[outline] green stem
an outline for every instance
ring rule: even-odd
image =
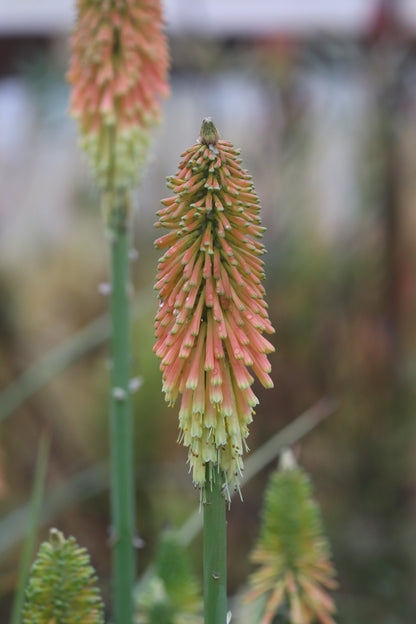
[[[226,502],[222,492],[222,475],[215,469],[210,473],[212,486],[209,481],[206,487],[206,499],[204,503],[204,618],[204,624],[226,624],[227,614],[227,569],[226,562],[227,558],[226,551]]]
[[[111,203],[109,221],[111,252],[111,302],[110,306],[111,326],[111,353],[112,357],[111,374],[112,391],[111,396],[111,425],[110,430],[111,466],[113,541],[113,570],[114,620],[116,624],[133,624],[133,599],[134,567],[133,539],[134,523],[134,496],[131,403],[129,386],[130,378],[130,329],[129,306],[129,248],[128,201],[126,193],[114,193],[114,199]]]

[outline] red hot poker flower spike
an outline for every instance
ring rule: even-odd
[[[168,59],[167,43],[163,33],[160,0],[77,0],[77,19],[71,41],[72,55],[68,76],[69,82],[73,85],[70,108],[72,115],[78,119],[83,145],[90,158],[98,180],[104,186],[126,187],[135,182],[145,157],[150,137],[150,129],[158,121],[160,114],[160,95],[168,95],[167,79]]]
[[[180,441],[189,448],[189,462],[195,484],[204,487],[208,467],[218,466],[226,482],[238,485],[238,476],[243,468],[242,455],[254,408],[258,401],[251,388],[254,379],[247,369],[251,368],[265,387],[273,387],[267,355],[275,349],[262,333],[273,333],[264,299],[262,254],[266,251],[258,239],[262,236],[259,202],[249,175],[240,165],[239,152],[227,141],[219,139],[217,130],[209,118],[202,122],[199,142],[184,152],[176,176],[168,177],[168,185],[175,195],[163,200],[156,227],[165,227],[169,232],[156,241],[157,249],[168,249],[159,261],[156,288],[159,292],[159,308],[155,325],[156,342],[154,350],[161,361],[165,398],[171,405],[182,395],[179,417]]]

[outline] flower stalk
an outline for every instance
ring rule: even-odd
[[[110,306],[111,328],[111,401],[110,434],[111,472],[112,476],[111,499],[113,529],[113,587],[115,622],[119,624],[131,624],[133,620],[133,600],[132,591],[135,572],[133,547],[134,527],[134,496],[131,401],[129,386],[130,378],[130,335],[129,290],[130,279],[129,272],[129,232],[128,197],[125,193],[119,192],[113,195],[113,203],[109,220],[109,232],[111,252],[111,295]]]
[[[77,19],[71,40],[72,54],[68,77],[72,87],[70,111],[78,121],[81,137],[81,144],[88,156],[97,182],[101,188],[103,212],[109,232],[111,263],[111,415],[110,419],[112,535],[113,559],[114,620],[116,624],[133,624],[133,609],[134,556],[133,551],[134,523],[133,445],[130,387],[129,245],[130,241],[129,212],[131,187],[139,180],[150,141],[150,131],[160,118],[160,95],[167,95],[168,54],[166,40],[162,31],[161,0],[77,0]]]
[[[214,469],[214,474],[209,475],[209,482],[205,494],[206,498],[203,505],[204,521],[203,548],[204,590],[204,624],[226,624],[227,616],[227,567],[226,534],[226,501],[222,492],[223,485],[220,472]]]

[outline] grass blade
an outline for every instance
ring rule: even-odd
[[[35,549],[36,535],[39,524],[44,493],[46,476],[49,454],[50,441],[49,436],[43,434],[40,440],[38,450],[30,506],[26,537],[24,542],[19,566],[17,588],[14,597],[10,620],[10,624],[20,624],[26,584]]]

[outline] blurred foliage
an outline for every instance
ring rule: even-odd
[[[10,624],[20,624],[25,595],[25,591],[34,554],[38,527],[40,522],[41,511],[44,500],[43,498],[48,461],[49,451],[49,440],[45,435],[41,437],[39,445],[36,464],[34,472],[33,483],[29,507],[29,516],[28,521],[25,527],[25,536],[19,566],[17,582],[13,602],[10,619]]]
[[[137,624],[202,624],[202,597],[198,582],[192,571],[187,552],[171,532],[164,532],[160,540],[154,563],[147,577],[142,583],[137,595]]]

